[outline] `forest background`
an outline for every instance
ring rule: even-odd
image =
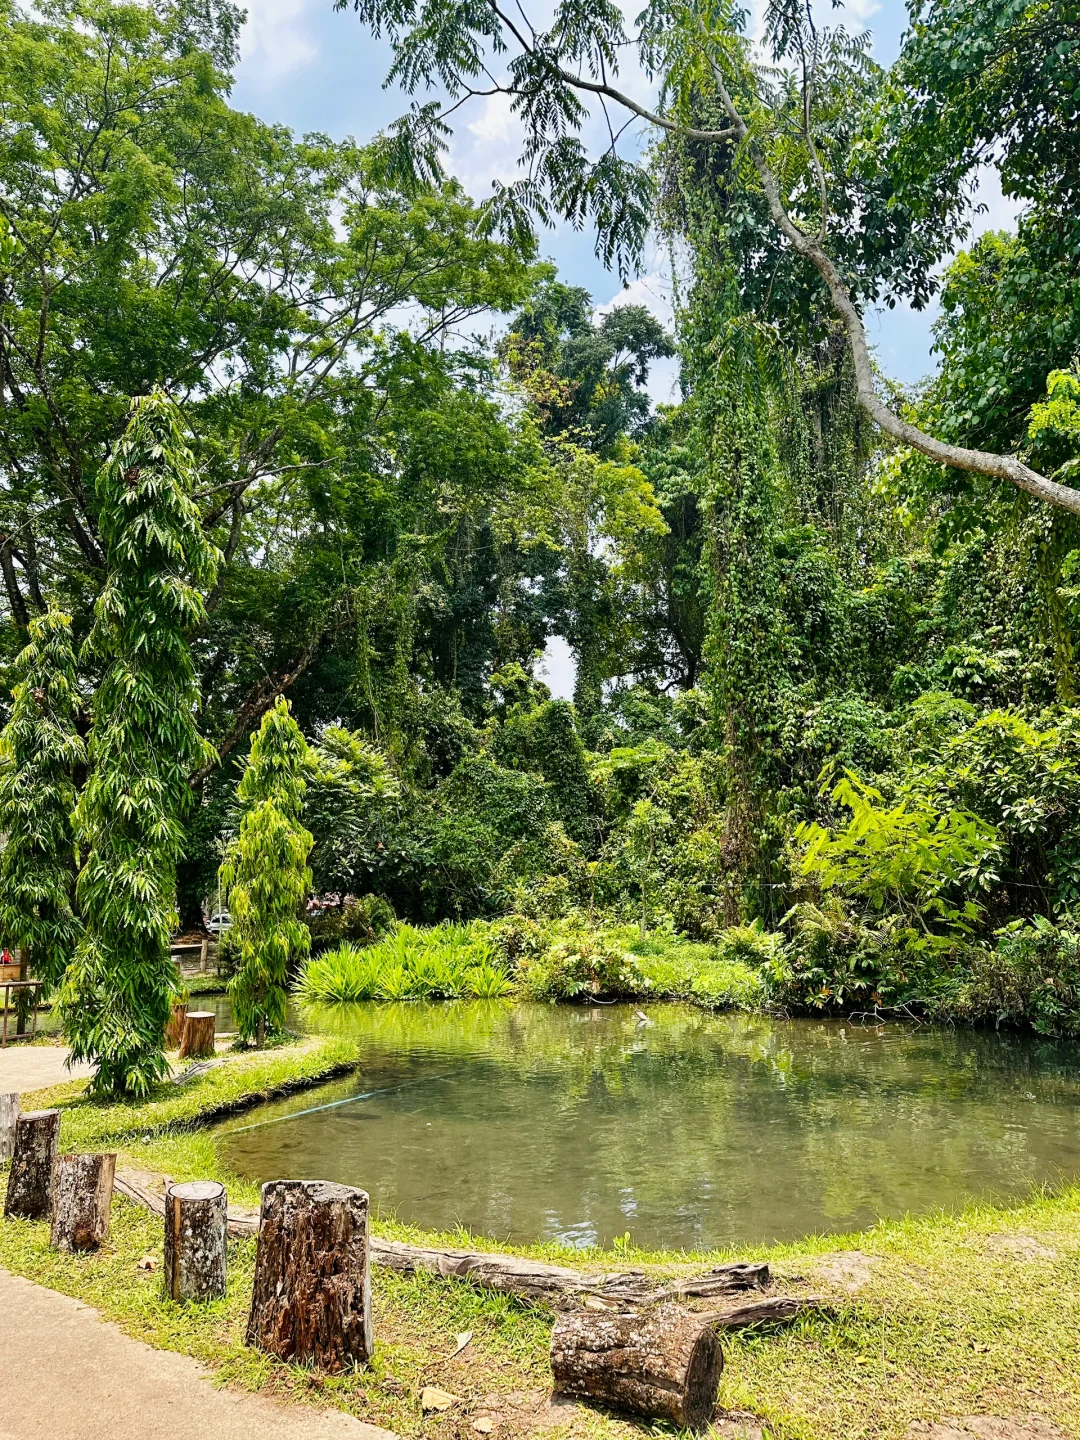
[[[304,801],[315,893],[358,897],[321,920],[320,938],[373,939],[389,922],[511,917],[521,944],[559,955],[552,993],[626,987],[625,923],[752,960],[769,1004],[882,1013],[894,1006],[1070,1033],[1080,1028],[1080,711],[1075,704],[1080,548],[1075,515],[985,476],[945,467],[881,437],[859,406],[850,352],[820,283],[771,232],[764,197],[730,150],[700,145],[686,125],[717,126],[717,95],[698,75],[680,99],[685,115],[634,171],[592,172],[582,216],[599,224],[604,258],[630,266],[638,191],[679,279],[674,335],[634,304],[594,317],[592,299],[544,263],[514,195],[480,206],[428,162],[420,144],[431,115],[358,146],[263,123],[229,103],[241,16],[232,6],[66,4],[0,12],[0,470],[0,551],[9,685],[33,620],[55,607],[69,616],[79,664],[69,683],[76,731],[84,735],[109,657],[99,602],[117,591],[112,506],[141,469],[108,463],[136,397],[169,394],[202,540],[179,539],[175,622],[192,669],[175,671],[177,706],[194,723],[173,752],[194,797],[176,839],[179,920],[194,924],[214,897],[223,849],[238,830],[237,784],[251,733],[285,696],[315,755]],[[897,63],[884,71],[843,34],[823,50],[814,143],[827,158],[837,255],[859,305],[940,299],[938,375],[907,393],[879,379],[895,408],[951,443],[1021,455],[1068,488],[1080,457],[1077,7],[954,1],[917,7]],[[990,163],[1019,209],[1018,223],[954,253],[970,221],[970,182]],[[576,660],[574,702],[550,699],[536,664],[552,636],[562,636]],[[655,410],[646,390],[651,365],[678,355],[682,401]],[[78,747],[69,754],[72,788],[99,801]]]

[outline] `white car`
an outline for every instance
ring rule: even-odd
[[[225,932],[231,928],[232,924],[231,916],[228,911],[224,910],[214,913],[206,923],[206,930],[212,935],[220,937]]]

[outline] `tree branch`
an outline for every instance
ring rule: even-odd
[[[709,61],[720,98],[739,140],[745,143],[763,188],[773,222],[800,256],[814,265],[826,286],[833,306],[844,326],[852,355],[858,402],[880,429],[897,441],[939,463],[968,472],[1003,479],[1035,497],[1080,515],[1080,492],[1041,475],[1014,456],[963,447],[940,441],[894,413],[877,395],[864,323],[847,287],[819,240],[805,233],[792,219],[783,201],[776,176],[733,101],[716,60]]]

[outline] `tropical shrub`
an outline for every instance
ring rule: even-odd
[[[347,942],[357,945],[371,945],[394,930],[396,919],[391,905],[380,896],[368,895],[360,898],[350,897],[342,905],[326,908],[308,921],[312,948],[320,951]]]
[[[176,872],[184,840],[182,819],[192,804],[191,774],[214,755],[195,725],[200,692],[187,638],[206,618],[200,589],[213,583],[220,555],[205,535],[193,494],[197,466],[184,438],[179,410],[163,393],[156,391],[133,402],[127,428],[97,476],[98,522],[110,569],[97,603],[87,650],[103,671],[94,699],[88,750],[90,772],[74,813],[77,842],[85,858],[75,891],[84,929],[60,991],[58,1009],[74,1058],[94,1064],[93,1090],[141,1095],[166,1073],[164,1032],[177,982],[168,947],[176,921]]]
[[[967,977],[949,1007],[950,1012],[975,1022],[1014,1027],[1029,1027],[1042,1035],[1074,1038],[1080,1035],[1080,930],[1070,919],[1059,926],[1038,915],[1030,920],[1015,920],[999,931],[996,946],[973,947],[967,956]]]
[[[311,934],[301,918],[302,907],[311,889],[312,876],[307,864],[313,837],[300,821],[310,760],[308,748],[284,698],[280,696],[253,736],[250,753],[237,792],[242,811],[238,833],[228,847],[220,871],[220,889],[232,916],[230,939],[239,967],[228,985],[240,1038],[262,1044],[267,1031],[284,1026],[289,972],[308,955]]]
[[[85,747],[75,725],[79,699],[69,617],[53,610],[30,620],[28,643],[15,662],[12,711],[0,739],[0,831],[5,839],[0,855],[0,933],[5,943],[29,949],[35,975],[45,982],[45,998],[61,979],[74,950],[79,928],[72,906],[75,870],[71,815],[76,799],[73,770],[85,757]]]
[[[477,998],[498,998],[511,992],[511,981],[484,926],[448,923],[427,929],[401,924],[389,937],[363,949],[347,944],[309,959],[297,987],[300,997],[311,1002]]]

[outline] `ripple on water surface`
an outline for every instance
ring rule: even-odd
[[[971,1197],[1005,1199],[1022,1195],[1032,1184],[1080,1175],[1080,1083],[1074,1048],[993,1033],[713,1015],[675,1005],[651,1005],[644,1025],[631,1005],[575,1007],[474,1002],[449,1005],[358,1005],[305,1014],[309,1028],[352,1035],[366,1058],[359,1074],[231,1121],[222,1138],[230,1165],[247,1178],[318,1177],[364,1186],[379,1209],[429,1229],[469,1228],[502,1239],[558,1238],[576,1245],[605,1244],[628,1230],[640,1246],[692,1249],[862,1228],[879,1218],[958,1204]]]

